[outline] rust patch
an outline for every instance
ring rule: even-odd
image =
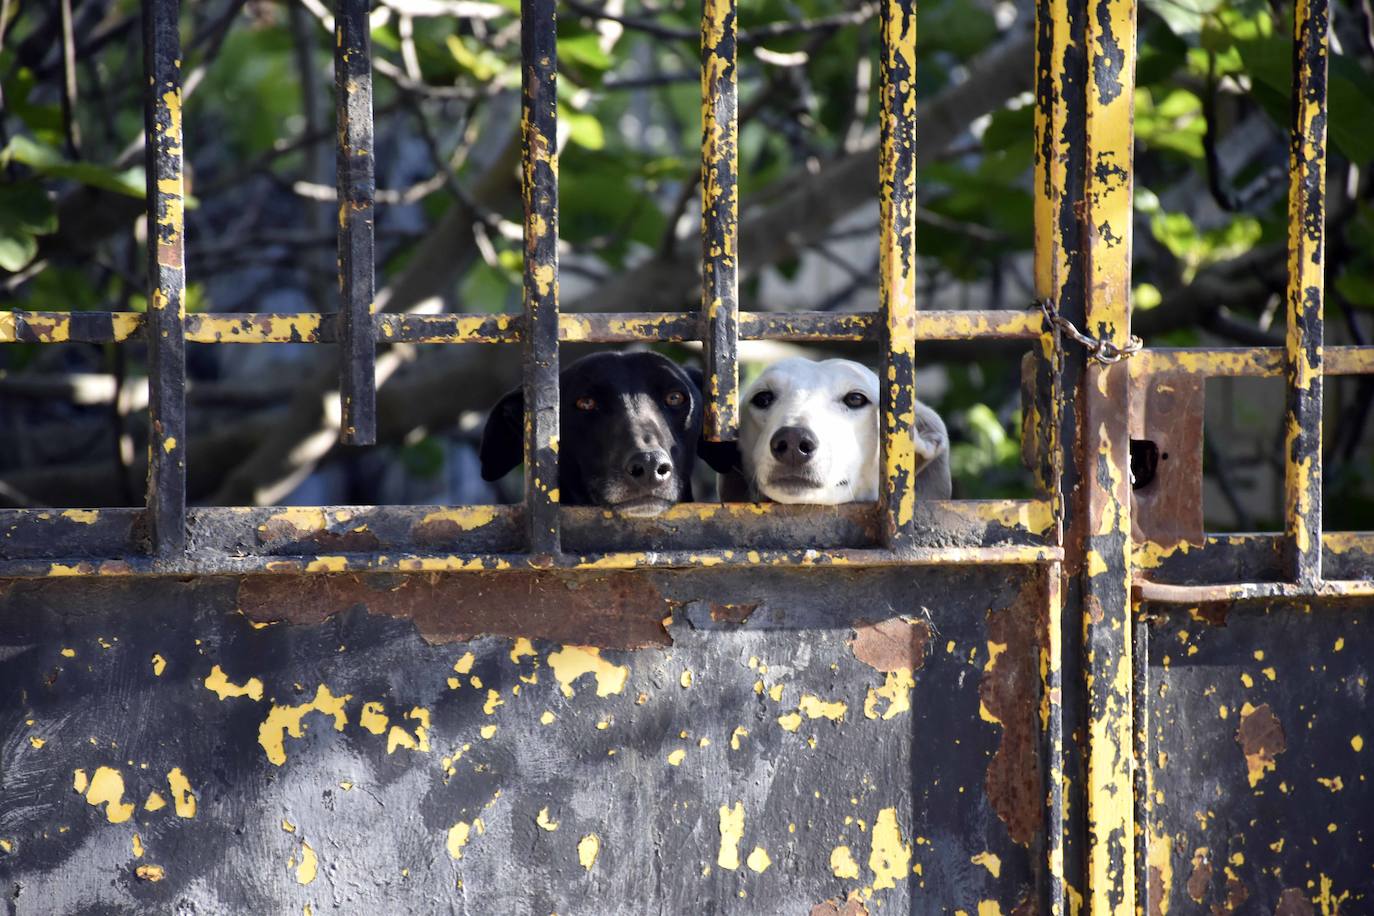
[[[336,528],[301,527],[293,523],[291,518],[278,516],[270,518],[258,527],[258,542],[277,550],[289,544],[313,544],[322,552],[338,553],[365,552],[377,552],[382,546],[376,535],[365,527],[350,521],[342,523]]]
[[[1230,601],[1204,602],[1188,610],[1192,619],[1205,623],[1213,627],[1225,627],[1230,612],[1234,606],[1235,602]]]
[[[1029,578],[1014,601],[1004,610],[989,610],[987,617],[987,638],[990,646],[1001,647],[985,668],[978,690],[984,717],[1002,725],[1002,739],[986,770],[985,789],[991,805],[1015,842],[1028,846],[1040,831],[1044,794],[1037,746],[1039,687],[1038,659],[1045,643],[1045,572],[1042,568]]]
[[[846,900],[842,905],[834,897],[812,907],[809,916],[869,916],[870,912],[856,892],[851,892]]]
[[[1315,916],[1315,909],[1300,888],[1287,888],[1281,893],[1274,912],[1276,916]]]
[[[611,649],[630,649],[672,645],[662,622],[671,607],[646,574],[614,573],[592,579],[541,572],[505,572],[498,574],[379,576],[331,575],[308,577],[243,577],[238,584],[238,609],[253,621],[316,624],[337,613],[360,607],[369,613],[413,620],[422,637],[431,644],[465,641],[482,635],[519,636]]]
[[[1194,853],[1192,861],[1193,867],[1186,884],[1187,893],[1196,903],[1202,903],[1207,896],[1213,873],[1208,848],[1199,848]]]
[[[904,670],[914,672],[923,666],[927,648],[933,634],[929,622],[895,617],[877,623],[867,624],[857,627],[849,644],[856,658],[879,672],[888,673]]]
[[[721,623],[731,626],[739,626],[744,624],[759,606],[758,602],[738,604],[710,604],[710,616],[713,622]]]
[[[1226,898],[1224,903],[1214,903],[1211,908],[1212,916],[1231,916],[1250,896],[1248,887],[1237,878],[1228,876],[1226,884]]]
[[[1245,756],[1249,781],[1252,788],[1256,786],[1265,773],[1274,769],[1276,755],[1286,750],[1286,736],[1281,724],[1267,703],[1253,708],[1247,704],[1242,708],[1240,723],[1235,736]]]
[[[1090,621],[1094,626],[1102,623],[1104,619],[1104,610],[1098,597],[1094,595],[1085,595],[1082,600],[1083,605]]]
[[[1164,903],[1166,895],[1166,890],[1161,869],[1157,866],[1151,865],[1148,869],[1147,879],[1148,883],[1147,891],[1148,895],[1147,913],[1151,916],[1164,913]]]

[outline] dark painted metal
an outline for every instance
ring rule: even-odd
[[[147,520],[153,556],[170,560],[185,551],[186,473],[185,361],[183,328],[184,306],[184,201],[179,19],[179,0],[143,0],[145,101],[149,299],[147,312],[149,409],[150,434],[147,491]]]
[[[704,436],[713,441],[735,440],[738,433],[738,386],[737,347],[739,335],[738,270],[738,131],[736,61],[736,32],[738,12],[736,0],[703,0],[701,26],[702,138],[702,334],[706,366]]]
[[[337,0],[335,18],[335,96],[338,127],[337,165],[339,278],[341,298],[338,327],[339,341],[341,418],[340,441],[348,445],[368,445],[376,443],[376,385],[375,376],[376,330],[374,321],[375,265],[373,218],[375,191],[369,0]]]
[[[522,190],[524,206],[524,313],[525,504],[530,553],[551,563],[560,551],[558,513],[559,360],[558,339],[558,175],[556,74],[557,70],[555,0],[521,0],[522,107]]]
[[[1294,5],[1293,104],[1290,144],[1288,328],[1284,376],[1287,388],[1287,414],[1285,420],[1285,568],[1290,579],[1311,587],[1322,580],[1322,518],[1321,507],[1322,429],[1323,287],[1327,105],[1327,56],[1329,17],[1328,0],[1302,0]]]

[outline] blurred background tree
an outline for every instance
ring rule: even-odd
[[[1291,8],[1274,0],[1145,0],[1140,11],[1136,131],[1135,329],[1152,345],[1281,345]],[[322,0],[207,0],[183,4],[188,306],[202,311],[334,311],[332,15]],[[382,0],[372,12],[378,176],[378,307],[394,312],[519,310],[518,0]],[[0,0],[0,231],[1,309],[121,311],[144,309],[141,28],[137,0]],[[381,445],[362,451],[337,447],[332,346],[189,347],[191,500],[206,504],[486,502],[502,496],[478,480],[472,449],[486,407],[519,379],[519,352],[505,347],[388,347],[379,357]],[[567,0],[559,6],[563,305],[569,311],[692,309],[698,296],[699,4],[668,0]],[[876,307],[876,4],[841,0],[744,0],[740,16],[741,300],[748,310],[858,310]],[[923,308],[1025,308],[1031,299],[1032,9],[1024,0],[925,0],[919,7],[919,301]],[[141,501],[147,389],[140,346],[0,346],[0,503],[19,506],[136,504]],[[1374,331],[1374,212],[1368,168],[1374,164],[1374,22],[1368,0],[1333,5],[1327,342],[1367,344]],[[1018,359],[1025,346],[923,345],[920,390],[950,424],[958,496],[1024,495],[1030,482],[1019,461]],[[1271,379],[1209,382],[1206,492],[1209,528],[1277,528],[1281,493],[1281,383]],[[1374,379],[1343,378],[1327,383],[1327,527],[1374,527]],[[789,347],[746,345],[746,373]],[[831,351],[873,361],[874,351]]]

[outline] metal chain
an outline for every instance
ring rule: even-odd
[[[1040,308],[1045,317],[1063,333],[1089,351],[1089,357],[1104,365],[1110,365],[1134,354],[1143,348],[1143,342],[1137,335],[1131,335],[1124,347],[1118,347],[1108,339],[1096,339],[1081,332],[1070,321],[1059,314],[1054,303],[1048,299],[1038,299],[1032,305]]]

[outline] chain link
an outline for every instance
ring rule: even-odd
[[[1033,307],[1039,307],[1045,317],[1065,335],[1088,350],[1090,358],[1104,365],[1110,365],[1134,354],[1143,348],[1143,342],[1137,335],[1131,335],[1124,347],[1118,347],[1108,339],[1096,339],[1083,333],[1070,321],[1059,314],[1053,302],[1048,299],[1040,299],[1033,302]]]

